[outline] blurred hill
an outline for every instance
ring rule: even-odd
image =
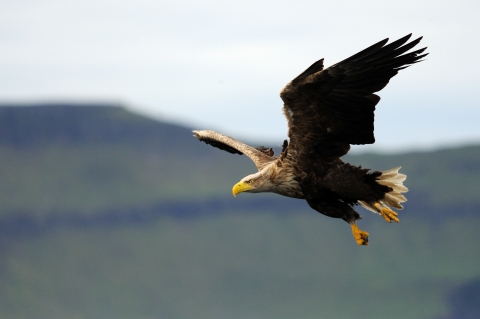
[[[120,106],[55,104],[0,107],[0,273],[0,318],[104,318],[108,317],[123,318],[312,318],[433,318],[461,312],[468,299],[451,297],[473,289],[470,284],[480,277],[479,229],[480,225],[480,146],[475,146],[431,152],[388,155],[370,154],[344,157],[346,161],[365,167],[383,170],[401,165],[410,190],[400,224],[388,225],[374,214],[358,208],[364,218],[361,223],[371,234],[371,246],[357,248],[344,222],[327,218],[309,209],[303,201],[268,195],[231,196],[231,186],[244,176],[255,171],[255,167],[246,156],[232,155],[198,142],[187,128],[156,121],[128,112]],[[469,313],[480,313],[480,309],[472,306]]]
[[[92,105],[38,105],[20,107],[8,106],[0,107],[0,149],[2,153],[0,160],[0,216],[23,214],[41,218],[51,214],[89,214],[114,209],[122,210],[182,202],[194,205],[198,202],[217,200],[222,202],[226,199],[235,206],[251,201],[257,206],[260,201],[267,202],[280,210],[292,200],[276,196],[255,195],[235,201],[231,197],[231,185],[244,176],[255,171],[253,163],[244,156],[232,155],[201,143],[192,137],[191,130],[180,126],[159,122],[129,112],[118,106]],[[474,146],[424,153],[412,153],[386,156],[372,154],[352,156],[346,156],[343,160],[365,167],[382,170],[402,165],[402,171],[408,175],[407,184],[410,190],[406,212],[421,210],[417,217],[431,218],[430,214],[449,216],[467,215],[480,209],[480,190],[477,186],[480,179],[480,146]],[[254,146],[262,142],[247,142]]]

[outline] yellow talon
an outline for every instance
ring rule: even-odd
[[[369,233],[365,231],[360,230],[357,226],[356,224],[351,224],[352,232],[353,235],[358,245],[368,245],[368,239]]]
[[[379,203],[375,203],[374,205],[377,209],[379,213],[386,221],[390,223],[393,220],[398,223],[399,221],[398,217],[398,213],[385,206],[382,207]]]

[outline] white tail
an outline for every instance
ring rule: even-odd
[[[398,172],[401,167],[396,167],[383,172],[377,179],[377,183],[392,188],[390,192],[386,193],[384,198],[380,202],[381,204],[395,208],[400,210],[403,209],[402,202],[406,202],[408,200],[401,194],[408,191],[408,188],[403,185],[403,183],[406,179],[407,176]],[[358,201],[358,203],[367,209],[372,211],[378,213],[379,210],[373,205],[375,203],[369,203],[362,201]]]
[[[383,204],[399,209],[403,209],[401,203],[406,201],[406,198],[401,193],[407,192],[408,188],[403,185],[403,183],[406,179],[407,176],[398,172],[401,167],[397,167],[392,169],[382,172],[377,181],[379,184],[387,186],[392,188],[392,190],[385,194],[385,198],[382,200]]]

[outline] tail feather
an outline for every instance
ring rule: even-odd
[[[402,193],[408,192],[408,188],[403,185],[403,183],[406,179],[407,175],[399,173],[399,169],[402,167],[396,167],[383,172],[380,176],[376,177],[376,182],[381,185],[387,186],[391,188],[391,191],[387,192],[382,200],[377,203],[373,202],[368,202],[359,200],[358,203],[365,208],[375,213],[380,213],[380,206],[377,204],[381,204],[385,206],[389,206],[400,210],[403,209],[402,203],[407,201],[406,197]]]
[[[384,198],[381,202],[386,205],[399,209],[403,209],[402,202],[406,202],[408,200],[401,194],[408,191],[408,188],[403,185],[403,183],[406,179],[406,175],[398,172],[401,167],[397,167],[383,172],[377,179],[377,183],[386,186],[390,187],[392,189],[390,192],[386,193]]]

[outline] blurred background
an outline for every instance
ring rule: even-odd
[[[480,317],[480,144],[478,80],[479,26],[476,17],[480,4],[473,1],[294,1],[233,1],[229,2],[161,1],[20,1],[0,2],[0,278],[0,317],[5,318],[414,318],[444,319]],[[191,129],[214,129],[254,145],[279,148],[287,133],[278,94],[283,86],[315,61],[323,57],[327,67],[389,36],[392,41],[410,33],[424,37],[419,47],[429,46],[427,60],[400,72],[380,94],[382,99],[376,110],[376,144],[354,148],[345,160],[360,166],[382,170],[402,165],[410,192],[399,224],[386,224],[382,218],[361,208],[360,228],[370,231],[370,246],[358,248],[346,223],[315,213],[303,201],[262,194],[231,196],[231,185],[257,169],[246,157],[226,153],[199,142],[191,136]]]

